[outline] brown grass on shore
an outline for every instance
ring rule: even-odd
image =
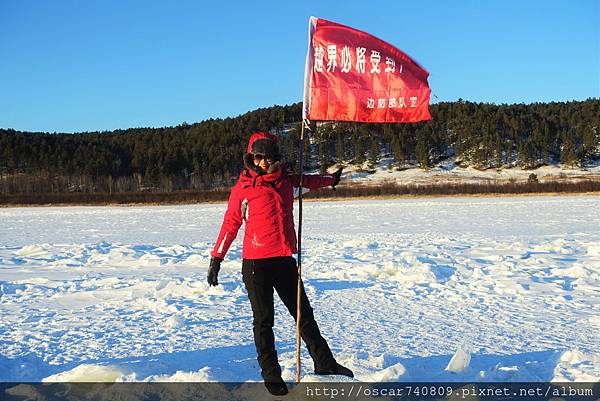
[[[429,185],[385,183],[380,185],[348,184],[338,186],[337,190],[324,189],[312,191],[304,196],[307,201],[322,200],[330,201],[356,199],[393,199],[397,198],[446,197],[483,197],[537,195],[600,194],[600,181],[587,180],[575,182],[487,183],[483,184],[465,183],[448,183]],[[0,207],[93,205],[97,206],[116,205],[167,205],[227,202],[230,189],[200,191],[196,190],[169,192],[102,193],[61,193],[0,195]]]

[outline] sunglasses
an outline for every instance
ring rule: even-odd
[[[256,153],[252,155],[255,161],[260,161],[264,159],[270,162],[272,162],[277,158],[273,155],[267,154]]]

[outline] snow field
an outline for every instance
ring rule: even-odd
[[[339,361],[353,369],[358,381],[597,381],[600,377],[600,217],[598,196],[495,198],[435,198],[385,201],[305,202],[303,277],[319,325]],[[260,380],[252,337],[251,310],[241,278],[241,231],[222,267],[218,287],[208,288],[205,278],[211,251],[226,205],[210,205],[154,207],[95,207],[0,209],[0,381],[233,381]],[[295,324],[276,296],[276,340],[285,381],[295,380]],[[312,362],[303,348],[303,381],[340,380],[312,375]]]

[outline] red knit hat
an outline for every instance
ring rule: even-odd
[[[278,140],[277,136],[269,133],[262,132],[258,132],[252,134],[249,140],[247,149],[247,153],[252,153],[252,147],[254,143],[258,140],[268,140],[274,143],[270,144],[267,142],[272,148],[277,150],[276,152],[268,152],[274,154],[278,154],[278,145],[277,144]]]

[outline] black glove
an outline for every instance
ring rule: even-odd
[[[211,286],[217,286],[218,284],[218,274],[220,270],[220,266],[223,259],[216,257],[213,256],[210,261],[210,265],[207,276],[207,281],[210,287]]]
[[[337,186],[338,185],[340,181],[343,168],[341,166],[337,171],[332,174],[335,179],[334,183],[331,185],[333,190],[335,190],[335,186]]]

